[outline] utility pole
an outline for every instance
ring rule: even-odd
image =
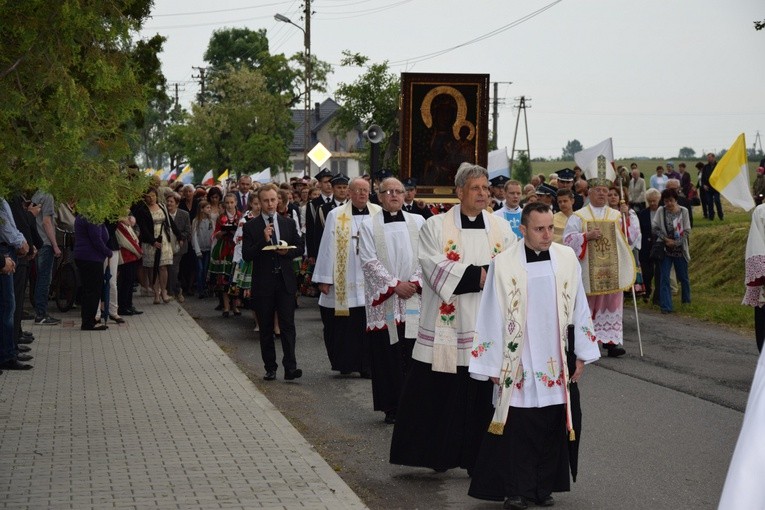
[[[530,145],[528,131],[528,126],[526,112],[526,108],[529,107],[526,103],[532,99],[522,96],[518,98],[519,104],[515,106],[518,108],[518,115],[516,120],[515,133],[514,133],[512,149],[510,157],[510,171],[512,176],[512,169],[515,157],[515,150],[518,127],[520,122],[521,112],[523,115],[527,144],[527,155],[530,161],[531,160],[530,153]]]
[[[755,139],[753,145],[753,152],[754,154],[758,154],[757,149],[758,143],[759,145],[759,154],[763,153],[763,149],[761,140],[761,136],[759,130],[758,132],[757,130]]]
[[[312,61],[311,56],[311,34],[310,30],[311,22],[311,0],[305,0],[305,26],[304,33],[305,59],[305,130],[304,137],[305,141],[304,154],[304,176],[311,177],[310,162],[308,155],[312,141],[311,118]]]
[[[200,85],[201,89],[200,90],[199,99],[200,105],[204,106],[205,98],[205,77],[206,67],[198,67],[192,66],[192,69],[195,69],[199,71],[199,76],[191,76],[194,78],[198,78],[200,81]]]
[[[504,84],[509,85],[513,83],[508,81],[506,82],[493,82],[494,87],[493,88],[494,96],[493,101],[492,140],[493,146],[498,149],[498,115],[499,117],[498,109],[500,102],[504,105],[504,97],[500,100],[498,96],[498,84]]]

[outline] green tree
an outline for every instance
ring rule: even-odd
[[[245,69],[259,70],[265,78],[268,91],[283,98],[287,106],[294,106],[303,100],[305,76],[305,57],[303,53],[297,53],[288,59],[284,54],[272,55],[269,50],[269,42],[264,28],[256,31],[245,28],[226,28],[214,32],[203,58],[210,64],[209,74],[212,78],[216,74],[229,72],[230,69]],[[331,65],[321,61],[312,55],[310,68],[312,91],[326,92],[327,76],[331,71]]]
[[[562,150],[562,154],[561,159],[566,160],[573,160],[574,154],[583,150],[582,144],[578,140],[574,139],[567,142],[566,146]]]
[[[361,127],[367,127],[373,122],[379,125],[386,134],[386,138],[381,142],[382,168],[397,171],[399,166],[397,157],[399,134],[398,107],[401,85],[399,76],[390,72],[387,61],[380,64],[366,65],[369,59],[365,56],[345,51],[342,66],[366,67],[366,71],[352,83],[341,83],[337,89],[336,96],[341,106],[333,122],[333,129],[337,132],[344,132]]]
[[[230,172],[251,173],[267,168],[288,168],[288,142],[293,134],[290,113],[279,97],[270,93],[265,78],[260,71],[242,68],[215,75],[210,82],[211,95],[217,99],[203,105],[193,104],[191,114],[186,124],[178,129],[187,156],[192,166],[202,173],[211,168],[217,170],[216,175],[228,168]]]
[[[151,0],[135,0],[128,2],[81,2],[73,0],[46,2],[32,0],[27,2],[3,2],[0,11],[0,113],[0,153],[3,177],[0,181],[0,196],[19,190],[43,189],[49,191],[59,200],[76,199],[79,210],[95,221],[123,212],[125,206],[139,197],[146,181],[137,175],[130,177],[123,165],[130,156],[128,123],[147,107],[148,87],[137,78],[139,66],[134,57],[131,37],[150,13]]]
[[[681,159],[692,159],[694,158],[696,153],[695,150],[689,147],[682,147],[679,151],[678,157]]]
[[[511,168],[511,178],[519,181],[524,184],[527,184],[530,180],[532,167],[526,151],[518,151],[518,156]]]

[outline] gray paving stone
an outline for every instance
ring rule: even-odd
[[[152,306],[146,298],[137,298],[139,306],[147,312],[105,332],[81,332],[76,313],[61,314],[62,326],[34,326],[30,321],[23,325],[35,333],[33,371],[0,374],[0,508],[221,508],[348,509],[365,508],[362,502],[191,318],[177,305]]]

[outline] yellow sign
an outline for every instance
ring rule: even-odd
[[[331,157],[331,152],[328,150],[319,142],[308,154],[308,156],[314,164],[320,167],[326,163]]]

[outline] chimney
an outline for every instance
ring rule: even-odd
[[[315,104],[315,119],[317,122],[321,120],[320,108],[320,104],[321,103],[317,102]]]

